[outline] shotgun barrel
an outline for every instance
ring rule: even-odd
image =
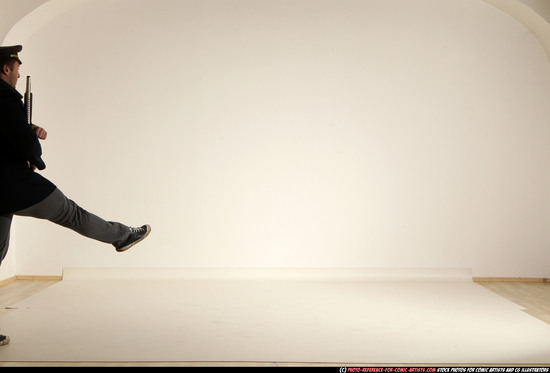
[[[27,120],[28,124],[32,124],[32,113],[33,95],[31,91],[31,81],[30,76],[27,76],[26,88],[26,92],[24,98],[24,102],[27,118]]]

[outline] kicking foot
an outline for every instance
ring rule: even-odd
[[[117,244],[113,244],[117,252],[122,252],[127,250],[136,244],[140,242],[148,236],[152,228],[148,225],[143,225],[142,227],[136,228],[130,228],[130,235],[126,240],[121,243]]]
[[[8,344],[10,340],[8,336],[2,335],[0,335],[0,346]]]

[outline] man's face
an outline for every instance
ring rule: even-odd
[[[16,87],[18,79],[20,78],[19,68],[21,64],[17,61],[15,61],[12,68],[8,66],[4,66],[4,70],[2,76],[3,79],[14,88]]]

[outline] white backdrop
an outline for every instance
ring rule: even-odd
[[[51,0],[12,28],[4,44],[24,44],[20,91],[24,91],[24,75],[32,75],[35,98],[35,122],[48,130],[49,138],[43,144],[48,169],[42,173],[81,206],[103,217],[132,225],[151,224],[153,231],[148,240],[124,254],[47,222],[19,218],[13,223],[17,241],[12,247],[17,274],[59,275],[64,267],[234,268],[238,267],[331,268],[472,268],[474,276],[550,277],[550,123],[550,66],[541,45],[529,31],[512,18],[480,0],[84,0],[77,1]]]

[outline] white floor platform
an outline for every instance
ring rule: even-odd
[[[101,277],[76,271],[64,274],[64,280],[23,301],[13,305],[0,318],[1,331],[11,337],[11,344],[0,348],[0,362],[247,362],[373,364],[499,364],[512,365],[525,364],[550,365],[550,325],[524,313],[519,306],[460,276],[439,278],[435,276],[407,279],[397,276],[375,278],[316,276],[271,276],[276,272],[264,276],[236,277],[176,276],[168,271],[167,278],[135,278],[135,273],[125,272]]]

